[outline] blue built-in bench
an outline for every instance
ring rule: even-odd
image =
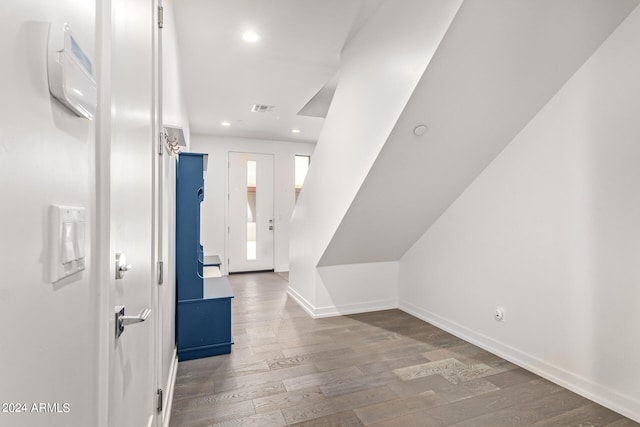
[[[231,302],[233,294],[228,281],[226,277],[204,278],[203,289],[203,297],[199,299],[182,300],[178,302],[178,355],[179,361],[230,353],[233,342],[231,331]]]
[[[204,249],[200,243],[200,205],[204,198],[204,174],[206,170],[207,155],[196,153],[180,153],[177,163],[176,200],[176,288],[177,300],[176,329],[178,345],[178,360],[185,360],[230,353],[233,342],[231,335],[231,302],[233,295],[227,277],[208,277],[219,276],[220,259],[216,256],[204,256]],[[206,275],[208,269],[216,270]]]

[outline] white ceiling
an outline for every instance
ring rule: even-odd
[[[299,111],[333,78],[339,67],[340,53],[347,42],[379,5],[383,0],[177,0],[175,4],[176,25],[180,54],[182,82],[188,110],[191,132],[200,134],[221,135],[288,141],[316,142],[324,121],[322,118],[298,115]],[[241,35],[248,30],[257,32],[261,38],[257,43],[246,43]],[[255,104],[274,105],[275,110],[265,113],[253,113],[250,108]],[[232,126],[222,127],[222,121],[229,121]],[[315,99],[327,100],[325,93]],[[292,134],[291,129],[299,129],[300,133]],[[309,106],[306,111],[319,111]]]

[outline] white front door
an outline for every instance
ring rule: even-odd
[[[111,76],[103,82],[110,85],[110,101],[102,101],[101,107],[109,109],[101,113],[103,143],[109,144],[109,179],[109,267],[108,301],[110,324],[107,379],[108,389],[107,426],[112,427],[148,427],[156,421],[156,367],[157,361],[155,336],[158,316],[155,259],[157,255],[154,238],[157,228],[154,212],[154,163],[157,149],[155,93],[154,19],[155,0],[110,0],[110,26],[106,31],[110,54],[107,69]],[[143,322],[128,324],[120,336],[116,336],[117,323],[115,319],[116,306],[125,308],[125,315],[134,317],[146,309],[152,310]],[[117,278],[116,257],[120,254],[126,255],[122,278]]]
[[[236,272],[270,270],[274,270],[274,160],[272,154],[264,154],[229,152],[228,189],[228,245],[229,249],[228,264],[228,269],[230,273]]]

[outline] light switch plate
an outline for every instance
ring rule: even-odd
[[[86,210],[82,207],[73,207],[52,205],[49,209],[49,256],[50,282],[55,283],[62,279],[85,269],[86,237]]]

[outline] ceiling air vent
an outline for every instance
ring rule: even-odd
[[[258,104],[254,104],[251,110],[253,112],[263,113],[271,111],[275,108],[275,106]]]

